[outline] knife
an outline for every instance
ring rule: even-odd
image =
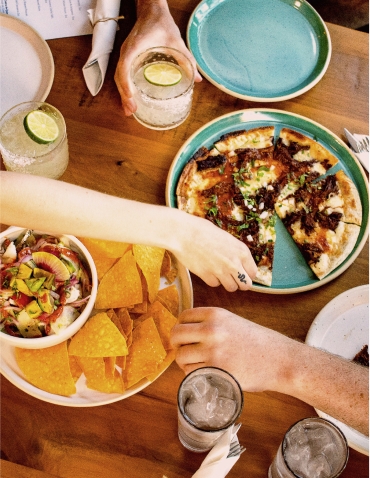
[[[344,131],[348,141],[353,150],[357,153],[359,153],[358,146],[358,144],[356,140],[352,134],[345,128],[344,127]]]

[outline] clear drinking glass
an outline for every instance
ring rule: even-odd
[[[348,450],[347,441],[341,430],[328,420],[318,417],[307,418],[297,422],[289,428],[268,471],[268,478],[337,478],[342,473],[346,466],[348,459]]]
[[[134,115],[138,122],[149,128],[159,130],[167,130],[178,126],[186,119],[190,112],[192,101],[194,81],[194,69],[192,64],[186,56],[176,49],[165,47],[155,47],[147,50],[142,53],[135,59],[131,68],[131,78],[135,86],[134,99],[137,105],[137,109]],[[170,86],[159,86],[151,83],[144,77],[144,70],[150,64],[169,64],[175,66],[181,73],[181,79],[177,84]]]
[[[242,412],[244,400],[242,389],[236,379],[226,371],[215,367],[204,367],[196,370],[186,376],[180,385],[178,392],[178,438],[185,448],[195,452],[204,452],[210,450],[225,431],[234,424]]]
[[[11,171],[42,176],[55,179],[59,178],[64,172],[67,167],[69,159],[68,144],[65,121],[59,110],[47,103],[31,101],[19,104],[7,111],[0,120],[0,150],[6,169]],[[54,118],[59,128],[59,134],[56,140],[47,144],[40,144],[30,138],[25,129],[24,120],[28,113],[39,109],[43,111]]]

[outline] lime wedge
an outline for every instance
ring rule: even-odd
[[[59,129],[57,124],[54,118],[48,114],[43,111],[39,110],[35,110],[27,114],[27,115],[24,119],[24,126],[25,130],[30,138],[34,141],[40,144],[47,144],[52,142],[56,140],[59,135]]]
[[[159,86],[172,86],[180,82],[182,74],[174,65],[166,63],[155,63],[147,66],[144,70],[144,76],[147,81],[152,84]]]

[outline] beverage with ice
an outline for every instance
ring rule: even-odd
[[[4,114],[0,121],[0,151],[7,170],[36,175],[57,179],[61,176],[67,167],[69,158],[66,128],[63,116],[57,109],[47,103],[35,102],[25,102],[14,107]],[[35,126],[34,122],[29,124],[25,121],[29,114],[36,114],[36,117],[46,118],[48,124],[43,124],[42,120]],[[48,135],[48,127],[52,127],[52,136]],[[32,126],[38,127],[33,133]],[[41,131],[42,126],[47,132]]]
[[[180,386],[178,394],[178,415],[179,427],[178,432],[181,443],[187,448],[193,451],[200,452],[206,451],[212,448],[218,439],[229,427],[233,425],[241,413],[243,405],[243,394],[239,384],[228,372],[214,367],[204,367],[196,370],[187,376]]]
[[[137,107],[134,117],[142,124],[152,129],[164,130],[176,127],[186,119],[190,111],[192,102],[194,78],[194,70],[190,61],[180,52],[174,49],[165,47],[156,47],[145,51],[136,58],[132,66],[131,75],[135,88],[134,97]]]
[[[269,470],[268,478],[335,478],[339,476],[345,468],[348,458],[348,449],[346,440],[342,432],[333,423],[321,418],[317,417],[302,420],[291,427],[287,432],[275,458]]]

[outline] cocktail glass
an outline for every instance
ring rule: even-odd
[[[0,150],[6,169],[11,171],[42,176],[55,179],[59,178],[64,172],[67,167],[69,159],[68,144],[65,121],[59,110],[47,103],[31,101],[33,102],[25,102],[15,106],[6,112],[0,120]],[[31,138],[27,133],[24,124],[24,119],[28,113],[36,110],[41,110],[53,117],[57,124],[59,129],[59,134],[55,141],[45,144],[40,144]]]
[[[195,452],[204,452],[210,450],[227,429],[234,425],[242,411],[244,402],[242,389],[236,379],[226,371],[215,367],[202,367],[186,376],[180,385],[178,393],[178,438],[185,448]]]
[[[167,47],[155,47],[147,50],[140,54],[134,61],[131,68],[131,78],[135,87],[134,99],[138,108],[134,114],[137,121],[149,128],[159,130],[165,130],[177,127],[188,117],[191,107],[193,94],[194,78],[194,69],[192,64],[188,58],[178,50]],[[150,64],[169,64],[175,66],[181,73],[181,80],[176,84],[169,86],[160,86],[151,83],[144,77],[144,70]]]
[[[268,471],[268,478],[338,478],[345,468],[348,460],[348,450],[347,441],[341,430],[328,420],[318,417],[307,418],[297,422],[289,428]]]

